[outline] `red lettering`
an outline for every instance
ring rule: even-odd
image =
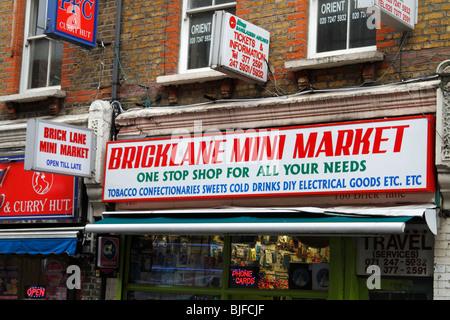
[[[333,156],[333,149],[332,136],[331,131],[326,131],[325,133],[324,131],[323,137],[316,154],[315,157],[318,157],[320,153],[325,153],[325,156]]]
[[[57,129],[45,127],[44,130],[44,138],[57,140],[62,141],[66,141],[67,132],[64,130]]]
[[[315,146],[316,144],[318,132],[312,132],[308,137],[308,139],[306,145],[306,149],[304,145],[303,133],[300,133],[296,135],[296,139],[294,151],[293,158],[297,158],[314,157]]]
[[[392,128],[397,130],[394,145],[393,152],[400,152],[401,150],[402,143],[404,131],[404,129],[409,127],[409,125],[405,125],[401,126],[396,126],[392,127]]]
[[[122,162],[121,169],[132,168],[133,166],[133,161],[135,158],[136,152],[136,148],[133,146],[129,146],[131,147],[125,147],[124,149],[124,153]]]
[[[353,149],[353,153],[351,154],[355,155],[359,154],[361,143],[363,146],[361,153],[362,154],[368,154],[370,151],[370,143],[369,139],[374,129],[375,128],[368,128],[364,135],[361,133],[363,133],[363,129],[356,129],[355,132],[355,139]]]
[[[381,143],[389,140],[388,138],[384,138],[382,137],[383,131],[384,130],[390,129],[392,127],[377,127],[375,130],[375,135],[373,148],[372,153],[386,153],[387,150],[381,150]]]
[[[121,157],[122,157],[123,149],[121,148],[112,148],[110,152],[110,157],[108,165],[108,170],[112,170],[117,169],[120,167]]]
[[[353,137],[354,133],[353,130],[339,130],[338,133],[336,148],[335,156],[340,156],[341,154],[346,155],[350,155],[350,151],[349,150],[352,145],[353,141]],[[344,137],[346,136],[345,143],[344,141]]]

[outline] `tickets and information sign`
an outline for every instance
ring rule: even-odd
[[[225,11],[216,11],[213,17],[213,24],[211,44],[210,65],[212,69],[218,70],[249,82],[256,82],[265,83],[267,80],[270,38],[270,32],[263,29]]]
[[[231,130],[223,132],[208,133],[141,140],[111,142],[107,143],[103,196],[103,201],[194,199],[245,197],[288,196],[346,193],[399,191],[406,192],[433,192],[435,184],[432,168],[433,132],[431,124],[433,117],[420,116],[414,117],[306,126],[237,131]]]

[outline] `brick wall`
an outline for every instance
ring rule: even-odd
[[[377,31],[377,43],[379,50],[385,53],[385,60],[369,68],[361,64],[296,73],[284,68],[285,61],[305,58],[307,49],[309,0],[238,0],[236,9],[237,15],[271,32],[270,64],[274,72],[266,86],[245,83],[240,80],[232,80],[224,84],[231,87],[231,98],[249,98],[273,96],[276,92],[290,94],[298,91],[297,76],[307,74],[312,86],[319,89],[354,86],[360,86],[364,81],[363,74],[372,74],[377,83],[387,83],[432,75],[440,62],[448,58],[450,54],[449,38],[450,6],[446,0],[419,0],[418,23],[413,31],[405,34],[384,26]],[[122,68],[119,73],[118,97],[125,108],[144,106],[149,102],[154,107],[169,104],[169,94],[171,90],[177,93],[180,105],[207,101],[204,95],[223,99],[222,89],[224,81],[216,81],[167,87],[156,84],[156,77],[176,73],[179,52],[182,4],[180,0],[135,1],[123,0],[122,21],[119,58]],[[105,44],[89,50],[69,44],[64,45],[64,61],[62,73],[62,88],[67,94],[61,112],[65,114],[85,112],[88,105],[95,99],[109,100],[111,97],[116,0],[100,1],[98,39]],[[0,57],[0,94],[18,93],[18,86],[23,38],[22,30],[25,0],[18,0],[16,21],[12,16],[14,6],[12,2],[1,2],[0,9],[3,19],[0,25],[1,45],[6,48]],[[47,109],[34,105],[21,108],[22,118],[46,114]],[[0,120],[8,117],[4,106],[0,103]],[[17,32],[11,47],[13,20]]]
[[[90,104],[95,98],[108,100],[111,96],[113,56],[113,47],[116,1],[100,1],[99,6],[98,33],[97,39],[104,42],[105,46],[98,46],[92,49],[84,49],[68,43],[64,43],[62,72],[61,79],[61,89],[66,91],[67,96],[64,100],[60,111],[61,115],[65,114],[86,113]],[[0,44],[4,49],[0,54],[0,95],[19,94],[20,69],[21,70],[25,12],[26,0],[16,0],[14,1],[1,1],[0,6],[0,14],[2,18],[0,25]],[[22,103],[17,109],[17,118],[26,118],[49,115],[48,105],[50,100],[30,103]],[[9,119],[7,108],[4,103],[0,103],[0,121]]]

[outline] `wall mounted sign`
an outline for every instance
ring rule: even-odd
[[[433,171],[433,117],[429,116],[411,117],[305,126],[239,131],[228,131],[221,133],[192,135],[128,141],[116,141],[107,143],[103,196],[105,202],[138,200],[215,199],[219,198],[318,195],[364,192],[433,192],[435,187]]]
[[[246,81],[266,83],[267,79],[268,66],[266,62],[269,58],[270,33],[262,28],[256,26],[225,11],[216,11],[213,18],[213,23],[211,43],[210,66],[211,68],[231,75]]]
[[[85,47],[96,47],[97,26],[98,6],[99,0],[58,0],[56,1],[48,1],[47,15],[48,23],[45,32],[50,37],[63,40]]]
[[[94,139],[92,129],[74,126],[36,119],[30,119],[27,123],[27,127],[25,157],[25,170],[29,170],[69,175],[81,177],[91,177],[94,164]]]
[[[382,22],[391,27],[399,31],[406,31],[413,30],[417,19],[417,15],[418,5],[417,0],[355,0],[359,9],[366,9],[370,7],[374,8],[375,10],[379,10],[379,13],[371,11],[375,14],[375,17],[379,17]]]
[[[100,268],[118,268],[119,259],[118,261],[119,253],[119,239],[111,237],[99,237],[98,253],[97,266]]]
[[[373,237],[363,237],[357,238],[357,275],[369,275],[366,271],[369,266],[374,265],[379,267],[382,276],[401,276],[416,277],[433,276],[434,238],[432,232],[429,231],[427,227],[422,228],[416,228],[412,230],[408,230],[403,234],[392,235]]]
[[[74,177],[38,172],[24,171],[24,161],[18,161],[16,162],[6,162],[0,163],[0,173],[4,175],[2,183],[0,187],[0,220],[25,219],[43,219],[74,218],[77,207],[77,198],[78,182]]]

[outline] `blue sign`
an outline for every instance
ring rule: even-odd
[[[45,34],[52,38],[58,39],[70,42],[83,47],[96,47],[97,27],[98,5],[99,0],[59,0],[57,1],[48,1],[47,17],[48,19],[47,27],[45,31]]]

